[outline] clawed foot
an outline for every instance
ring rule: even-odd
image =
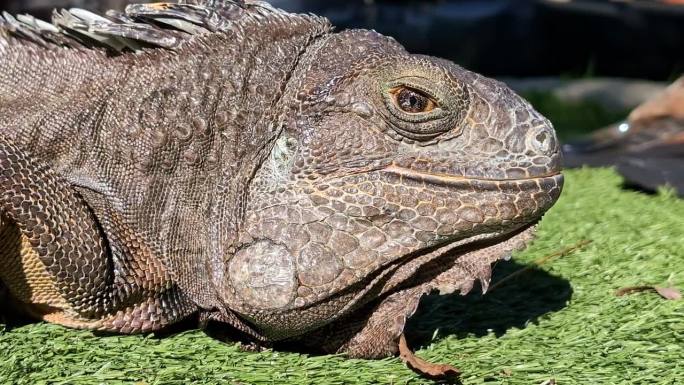
[[[241,352],[258,353],[262,352],[268,349],[269,349],[269,347],[259,343],[255,342],[239,342],[238,344],[238,348]]]

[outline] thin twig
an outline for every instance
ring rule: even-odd
[[[569,254],[584,247],[592,242],[592,240],[585,240],[580,241],[573,245],[565,248],[561,250],[545,256],[534,261],[532,264],[514,272],[504,277],[500,280],[492,285],[488,290],[489,294],[504,283],[520,275],[530,271],[537,267],[542,265],[550,260],[554,258],[561,257]]]

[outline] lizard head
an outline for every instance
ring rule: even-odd
[[[429,253],[435,256],[448,245],[510,237],[536,222],[557,199],[562,187],[559,146],[551,123],[503,84],[468,71],[446,60],[409,54],[396,41],[370,31],[347,31],[323,38],[308,49],[292,77],[285,94],[280,133],[269,155],[253,180],[240,245],[228,263],[229,277],[224,296],[232,308],[274,339],[316,328],[402,285],[411,284],[411,274],[400,280],[391,279],[398,269]]]

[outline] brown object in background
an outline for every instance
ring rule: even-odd
[[[680,196],[684,196],[684,75],[668,87],[660,94],[640,105],[631,112],[626,120],[597,131],[583,139],[566,144],[563,148],[566,167],[578,167],[584,165],[597,167],[604,166],[617,166],[617,170],[625,177],[627,184],[651,191],[657,190],[659,186],[668,185],[674,188]]]
[[[660,94],[636,107],[624,122],[619,122],[599,130],[579,140],[568,143],[563,146],[566,167],[578,167],[583,165],[594,166],[608,166],[615,165],[620,157],[627,154],[642,151],[648,148],[661,145],[675,138],[684,131],[684,75],[668,87]]]

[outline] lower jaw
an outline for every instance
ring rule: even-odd
[[[459,291],[464,296],[474,287],[475,281],[479,281],[483,293],[486,293],[490,283],[492,266],[497,261],[510,259],[513,252],[524,249],[534,238],[536,230],[536,222],[523,227],[511,233],[474,242],[448,251],[432,261],[420,266],[408,282],[409,286],[416,285],[423,285],[426,292],[438,290],[441,294],[450,294]]]
[[[472,284],[475,280],[479,280],[484,292],[488,287],[491,274],[490,265],[498,260],[509,258],[512,252],[524,248],[533,239],[539,219],[533,222],[513,230],[502,233],[492,233],[482,234],[446,244],[435,248],[428,252],[412,258],[399,266],[383,286],[382,294],[405,287],[427,284],[442,273],[452,268],[471,271],[470,286],[465,285],[461,291],[463,295],[472,288]],[[437,289],[443,294],[453,293],[459,284],[452,281],[452,289],[447,289],[446,286],[432,285],[431,290]],[[448,281],[443,283],[449,285]]]
[[[356,309],[320,329],[308,333],[301,341],[316,341],[309,347],[329,353],[347,353],[350,357],[365,358],[379,358],[396,354],[396,341],[404,329],[406,322],[415,312],[422,296],[433,291],[438,291],[442,294],[449,294],[459,291],[461,295],[467,294],[479,279],[484,293],[489,285],[492,263],[505,258],[514,250],[522,248],[532,239],[536,226],[532,224],[507,234],[480,238],[467,244],[451,244],[436,248],[430,252],[414,258],[398,267],[384,284],[383,292]],[[374,342],[370,347],[368,341]]]

